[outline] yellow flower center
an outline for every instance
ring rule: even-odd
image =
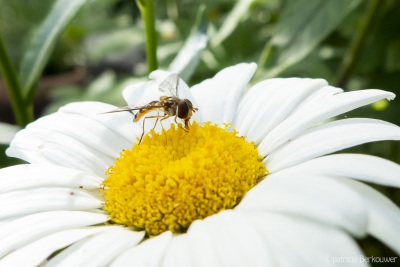
[[[254,144],[248,142],[242,137],[238,137],[236,131],[230,132],[210,123],[206,123],[201,127],[195,122],[188,133],[173,124],[170,129],[159,134],[152,130],[149,134],[144,137],[140,145],[135,144],[131,150],[124,150],[114,164],[106,172],[107,176],[103,183],[102,193],[106,196],[104,209],[110,214],[110,218],[113,222],[145,230],[150,237],[168,230],[175,232],[184,232],[194,220],[201,219],[226,209],[231,209],[237,205],[247,191],[253,187],[268,173]]]

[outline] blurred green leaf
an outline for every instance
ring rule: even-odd
[[[104,72],[100,75],[88,85],[84,87],[72,86],[61,87],[56,90],[52,91],[51,96],[52,101],[44,110],[43,114],[49,114],[57,111],[61,107],[71,102],[90,101],[97,101],[112,104],[118,106],[122,106],[126,104],[122,96],[123,89],[128,85],[142,80],[147,80],[147,78],[118,78],[114,72],[109,70]]]
[[[203,4],[199,9],[197,16],[190,35],[185,42],[183,46],[170,65],[169,70],[173,73],[179,74],[183,80],[188,81],[191,77],[195,69],[198,65],[203,51],[206,47],[208,42],[207,29],[207,25],[201,22],[203,18],[205,7]]]
[[[268,69],[268,76],[273,77],[278,75],[287,68],[301,60],[317,47],[318,44],[334,30],[351,11],[361,3],[361,0],[354,0],[350,1],[344,0],[289,0],[286,5],[280,19],[277,24],[271,39],[264,52],[264,57],[261,63],[264,68]]]
[[[86,2],[86,0],[75,0],[71,1],[67,0],[58,0],[53,6],[46,18],[31,38],[29,45],[23,57],[21,65],[19,79],[22,85],[24,92],[28,97],[28,99],[32,99],[34,95],[34,87],[46,64],[57,40],[69,22],[79,10]]]
[[[87,87],[87,92],[88,96],[94,96],[99,95],[105,93],[109,90],[114,87],[114,86],[117,82],[115,73],[111,71],[106,71],[103,73]]]
[[[142,33],[139,29],[133,28],[124,28],[122,29],[115,29],[115,30],[99,34],[99,33],[93,36],[89,36],[85,41],[85,54],[89,60],[91,65],[96,65],[100,64],[103,60],[119,58],[127,58],[128,54],[133,50],[143,45],[143,40]]]
[[[237,26],[247,13],[250,6],[254,1],[255,0],[241,0],[236,3],[234,7],[225,20],[224,23],[217,33],[213,36],[211,41],[211,45],[215,47],[220,45],[236,28]]]

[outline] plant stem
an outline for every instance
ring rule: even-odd
[[[362,22],[360,31],[355,36],[348,50],[346,55],[344,57],[336,79],[336,86],[341,87],[345,87],[346,84],[355,68],[357,62],[360,55],[361,49],[371,28],[374,24],[374,22],[377,17],[379,7],[383,5],[380,2],[380,0],[373,0],[369,6]]]
[[[30,114],[24,99],[22,92],[21,87],[19,83],[14,69],[6,51],[4,44],[0,37],[0,72],[5,83],[8,91],[11,102],[12,107],[17,124],[22,127],[26,126],[30,121],[33,117],[32,113]]]
[[[157,48],[157,35],[155,29],[155,21],[153,4],[152,0],[136,0],[137,4],[142,15],[143,21],[145,26],[146,46],[146,55],[148,67],[148,71],[149,73],[158,68],[157,56],[156,52]]]

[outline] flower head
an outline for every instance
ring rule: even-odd
[[[134,122],[132,113],[100,114],[116,108],[103,103],[86,102],[69,104],[53,114],[39,119],[17,134],[7,153],[31,163],[0,169],[0,266],[26,265],[34,266],[43,262],[68,266],[104,265],[119,266],[135,265],[170,266],[318,266],[331,264],[333,257],[359,256],[363,254],[353,239],[373,235],[400,255],[400,211],[389,199],[360,181],[400,187],[400,166],[384,159],[363,154],[331,154],[345,148],[373,141],[400,139],[400,127],[383,121],[357,118],[327,121],[338,115],[382,99],[394,99],[394,94],[379,90],[366,90],[344,93],[342,89],[329,86],[324,80],[291,78],[264,80],[247,89],[247,85],[256,68],[255,64],[240,64],[221,71],[214,77],[190,88],[180,81],[179,97],[189,99],[198,110],[191,118],[192,125],[189,130],[175,123],[173,116],[157,124]],[[128,104],[149,103],[162,95],[158,88],[168,73],[157,71],[151,75],[152,81],[130,86],[123,92]],[[138,145],[138,140],[144,130],[144,140]]]
[[[147,136],[140,145],[134,145],[132,149],[123,151],[113,166],[107,170],[107,176],[104,181],[105,209],[110,215],[111,221],[145,230],[150,235],[157,235],[169,230],[173,232],[185,232],[193,221],[207,217],[223,210],[234,208],[240,201],[246,192],[257,184],[266,174],[266,169],[254,145],[237,136],[236,132],[228,132],[223,128],[207,123],[201,127],[195,122],[190,131],[186,133],[182,128],[173,126],[168,130],[158,134],[153,131],[151,137]]]

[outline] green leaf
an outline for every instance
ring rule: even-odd
[[[201,23],[204,14],[205,6],[201,5],[197,14],[195,23],[192,28],[190,36],[188,37],[180,51],[169,66],[169,71],[178,74],[183,80],[188,81],[191,77],[195,69],[199,64],[202,53],[207,46],[208,39],[207,34],[207,25]]]
[[[223,24],[217,33],[212,37],[211,42],[212,47],[216,47],[220,45],[237,27],[237,26],[244,17],[248,14],[248,10],[251,5],[254,1],[255,0],[241,0],[237,2],[236,3],[234,7],[225,20]]]
[[[2,39],[0,35],[0,73],[8,91],[11,104],[14,114],[17,123],[22,127],[28,124],[33,116],[33,110],[31,109],[25,108],[25,102],[22,93],[21,87],[18,81],[16,73],[7,52]]]
[[[53,6],[46,18],[31,38],[29,45],[23,57],[20,72],[19,79],[22,85],[23,90],[29,101],[32,101],[34,94],[34,87],[44,68],[49,58],[57,40],[67,25],[75,15],[86,2],[86,0],[58,0]]]
[[[360,4],[362,0],[289,0],[286,5],[273,33],[271,41],[267,45],[264,54],[266,57],[260,60],[260,66],[267,62],[263,67],[267,69],[269,78],[279,75],[284,70],[298,62],[305,57],[319,45],[332,31],[336,29],[346,16]]]

